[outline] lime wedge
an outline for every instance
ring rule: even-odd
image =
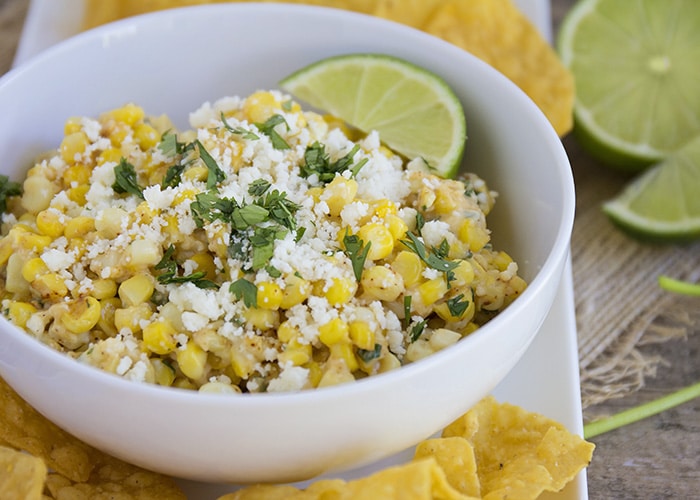
[[[687,241],[700,237],[700,135],[660,163],[652,167],[632,181],[616,198],[603,204],[603,210],[616,224],[633,235],[645,240],[662,242]]]
[[[408,159],[423,158],[437,174],[447,177],[455,175],[462,157],[466,135],[466,126],[464,112],[460,101],[446,82],[434,73],[401,59],[381,54],[350,54],[324,59],[301,69],[283,79],[280,83],[282,89],[312,106],[337,117],[365,133],[376,130],[385,144]]]
[[[607,164],[634,171],[659,161],[700,133],[700,28],[700,2],[696,0],[580,0],[564,19],[557,40],[557,47],[564,65],[571,70],[576,83],[575,122],[574,131],[584,148]]]

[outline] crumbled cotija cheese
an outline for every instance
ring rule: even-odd
[[[0,262],[4,311],[11,319],[44,342],[82,361],[132,380],[225,393],[292,391],[328,386],[375,375],[418,360],[445,342],[428,342],[435,330],[454,332],[443,337],[455,340],[472,332],[508,304],[526,287],[515,262],[504,252],[492,249],[485,218],[496,197],[482,180],[470,174],[458,180],[445,180],[429,173],[418,158],[408,162],[383,145],[377,131],[358,137],[319,115],[305,111],[288,96],[276,91],[259,91],[245,98],[228,97],[203,105],[190,115],[190,130],[176,133],[167,120],[147,117],[140,107],[130,104],[95,117],[70,118],[61,145],[29,170],[23,197],[10,204],[11,214],[3,216]]]

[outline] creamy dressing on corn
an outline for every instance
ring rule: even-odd
[[[259,91],[245,98],[229,97],[205,104],[190,115],[191,129],[177,134],[178,145],[197,145],[183,154],[163,146],[175,137],[168,119],[149,117],[133,103],[94,118],[69,118],[61,146],[38,161],[28,172],[21,200],[10,200],[0,241],[3,313],[33,336],[78,360],[129,379],[212,392],[292,391],[343,383],[397,368],[459,341],[509,304],[526,286],[509,254],[492,249],[485,218],[496,198],[483,181],[472,174],[460,180],[444,180],[427,172],[421,160],[406,161],[381,144],[379,134],[359,135],[336,120],[303,110],[287,96],[276,91]],[[328,176],[309,171],[309,151],[321,145],[328,164],[348,157],[347,166]],[[198,212],[205,199],[233,201],[238,208],[260,205],[238,212],[245,220],[227,218],[219,204]],[[123,190],[126,164],[133,167],[135,188]],[[175,165],[181,166],[177,182],[165,182]]]

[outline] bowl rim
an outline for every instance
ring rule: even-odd
[[[379,25],[382,30],[395,30],[408,33],[438,48],[481,68],[494,83],[508,88],[528,111],[532,124],[547,141],[553,157],[563,202],[554,244],[549,250],[545,259],[522,294],[494,318],[458,343],[399,369],[375,375],[349,383],[328,387],[286,392],[231,394],[210,394],[147,383],[138,383],[82,363],[46,345],[0,315],[3,335],[8,334],[28,349],[34,350],[39,358],[55,364],[57,369],[93,379],[94,383],[122,391],[135,391],[146,397],[153,397],[185,403],[202,402],[224,409],[241,405],[278,406],[280,402],[311,403],[320,399],[343,399],[355,393],[378,390],[408,376],[414,376],[459,355],[463,351],[480,342],[509,317],[528,306],[553,277],[562,261],[568,257],[575,210],[575,191],[569,160],[560,139],[545,116],[529,97],[511,81],[488,64],[467,51],[420,30],[397,22],[339,8],[304,4],[243,2],[194,5],[153,12],[111,22],[79,33],[50,47],[10,70],[0,78],[0,90],[35,67],[63,52],[70,52],[84,45],[99,43],[109,43],[110,37],[118,37],[147,29],[149,25],[166,21],[181,22],[189,15],[211,15],[219,11],[264,12],[273,10],[277,16],[285,11],[304,12],[347,18],[368,25]]]

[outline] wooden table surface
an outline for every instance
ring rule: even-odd
[[[683,499],[700,498],[700,400],[695,400],[658,415],[591,439],[597,446],[592,463],[588,469],[589,494],[591,499]],[[614,413],[661,396],[700,380],[700,335],[696,324],[693,334],[684,339],[671,341],[655,346],[656,352],[669,361],[669,365],[661,368],[655,376],[647,379],[644,388],[622,398],[609,400],[595,407],[596,413]],[[609,192],[622,186],[626,181],[588,157],[580,148],[572,136],[566,136],[563,141],[571,162],[579,196],[584,189],[589,203],[603,201],[590,196],[591,192]],[[0,76],[10,69],[30,0],[0,0]],[[552,0],[552,20],[555,34],[561,21],[576,0]],[[700,303],[687,301],[689,307],[697,308]]]

